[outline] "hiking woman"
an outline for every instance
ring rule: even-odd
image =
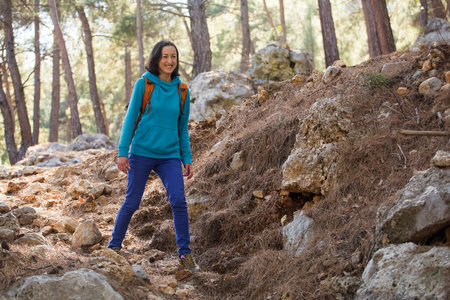
[[[119,143],[118,158],[117,164],[119,169],[127,174],[127,190],[125,200],[120,209],[116,218],[111,240],[108,247],[118,252],[121,248],[132,215],[139,207],[148,177],[152,169],[158,175],[166,189],[172,210],[180,265],[191,271],[198,271],[199,267],[195,263],[191,255],[187,205],[185,197],[183,175],[190,179],[193,175],[188,128],[190,99],[188,90],[183,107],[181,108],[180,83],[178,71],[179,55],[176,47],[171,41],[160,41],[155,45],[145,66],[147,70],[139,80],[135,83],[123,125]],[[147,82],[145,77],[155,85],[133,137],[133,128],[141,107]],[[184,164],[184,174],[180,165]]]

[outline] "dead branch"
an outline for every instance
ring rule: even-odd
[[[400,133],[404,135],[414,135],[433,136],[450,136],[450,132],[438,131],[423,131],[405,130],[401,130]]]

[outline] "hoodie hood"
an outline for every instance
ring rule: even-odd
[[[154,83],[164,88],[164,87],[168,88],[166,87],[176,86],[182,82],[178,76],[172,79],[172,80],[170,83],[162,80],[156,75],[153,74],[147,71],[143,75],[143,77],[145,77]]]

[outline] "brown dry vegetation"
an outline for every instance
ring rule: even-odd
[[[437,113],[450,107],[450,94],[427,96],[418,93],[418,86],[412,81],[412,76],[435,49],[424,48],[420,53],[400,52],[375,58],[356,66],[343,69],[343,74],[335,81],[326,85],[315,82],[313,87],[294,86],[289,82],[273,83],[264,87],[269,94],[268,101],[261,105],[256,98],[248,100],[222,117],[191,124],[191,143],[194,156],[195,177],[187,183],[187,197],[206,197],[210,202],[190,209],[191,216],[192,248],[203,271],[186,280],[197,288],[193,299],[282,299],[335,299],[334,291],[320,283],[331,277],[349,275],[360,276],[374,250],[376,212],[381,203],[392,203],[397,193],[415,172],[429,168],[430,160],[437,150],[450,150],[449,137],[405,136],[398,132],[403,129],[448,131],[450,126],[439,119]],[[318,98],[340,95],[351,109],[353,123],[366,135],[352,138],[339,150],[340,160],[337,185],[325,195],[290,193],[288,202],[285,195],[281,195],[282,166],[291,152],[302,120],[308,116],[310,107]],[[175,254],[174,238],[160,231],[160,224],[171,219],[170,205],[156,176],[152,175],[143,198],[141,208],[133,218],[124,248],[135,246],[139,249],[128,258],[134,261],[145,259],[142,254],[145,249],[156,248]],[[48,260],[38,261],[13,244],[14,255],[1,260],[0,272],[4,274],[0,289],[4,289],[18,278],[48,271],[49,266],[62,265],[65,271],[88,265],[88,253],[72,253],[69,246],[64,246]],[[291,220],[295,211],[304,209],[320,229],[313,246],[298,257],[288,256],[283,250],[281,218],[285,215]],[[96,211],[84,212],[72,203],[63,200],[60,205],[47,210],[49,215],[56,214],[95,220],[99,223],[116,214],[125,192],[125,178],[119,178],[112,182],[113,194],[98,200]],[[103,182],[105,169],[116,161],[116,154],[108,152],[71,167],[69,183],[83,178],[93,182]],[[378,75],[383,65],[401,55],[408,67],[404,74],[394,80],[386,80]],[[436,65],[437,77],[444,81],[444,72],[450,70],[450,47],[439,47],[446,57]],[[128,299],[139,299],[132,289],[144,283],[138,281],[126,287],[115,287]],[[231,170],[230,164],[235,153],[241,151],[245,162],[244,166],[237,170]],[[259,202],[253,195],[254,190],[263,190],[268,197]],[[411,93],[400,97],[396,92],[399,86],[408,88]],[[105,233],[110,233],[113,225],[111,220],[100,229]],[[356,252],[362,253],[359,263],[351,263],[351,257]],[[33,176],[52,178],[50,169]],[[390,113],[384,120],[377,117],[382,110]],[[57,187],[57,191],[62,199],[65,187]],[[152,269],[153,277],[158,276],[158,269]],[[7,182],[2,182],[0,187],[4,190]],[[11,194],[11,204],[16,199]]]

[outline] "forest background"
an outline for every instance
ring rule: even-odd
[[[50,141],[67,143],[76,136],[71,118],[72,109],[70,99],[75,97],[82,132],[91,134],[102,132],[117,140],[125,112],[124,108],[132,85],[142,72],[142,59],[146,60],[154,44],[158,41],[164,39],[173,41],[179,49],[182,80],[188,82],[200,72],[194,69],[204,63],[205,54],[198,38],[192,35],[194,27],[202,24],[192,23],[192,4],[200,5],[199,12],[205,15],[209,38],[211,62],[201,70],[222,70],[247,71],[242,67],[243,37],[241,12],[243,1],[248,5],[248,20],[250,32],[250,54],[268,45],[269,41],[278,40],[290,48],[303,49],[311,55],[317,70],[324,70],[327,65],[325,58],[319,7],[319,3],[331,2],[331,10],[327,9],[333,21],[339,58],[350,66],[367,60],[370,56],[363,3],[370,0],[303,0],[211,0],[207,1],[191,0],[186,1],[146,0],[131,1],[121,0],[100,1],[96,0],[48,1],[2,0],[2,19],[0,23],[1,53],[0,59],[2,91],[12,107],[14,142],[25,150],[24,143],[19,107],[14,106],[14,84],[7,49],[8,42],[5,7],[11,6],[14,55],[20,75],[26,109],[33,137],[29,145]],[[424,19],[436,16],[449,19],[448,1],[434,0],[387,0],[386,5],[396,50],[407,50],[424,28]],[[72,71],[75,96],[64,80],[67,75],[61,66],[59,70],[60,88],[55,91],[54,62],[54,53],[59,53],[53,32],[54,26],[50,13],[52,4],[58,7],[60,25]],[[9,164],[5,132],[8,122],[2,109],[0,128],[0,165]],[[99,130],[99,116],[93,110],[95,93],[100,101],[106,128]],[[53,118],[58,123],[56,132],[50,132],[51,114],[55,96],[60,106],[57,117]],[[90,52],[94,54],[96,91],[92,91],[89,69],[93,67],[86,62]],[[84,41],[88,34],[92,34],[92,47],[90,51]],[[142,37],[137,34],[140,22]],[[39,38],[35,39],[38,22]],[[34,88],[40,85],[39,92]],[[280,11],[280,4],[285,7]]]

